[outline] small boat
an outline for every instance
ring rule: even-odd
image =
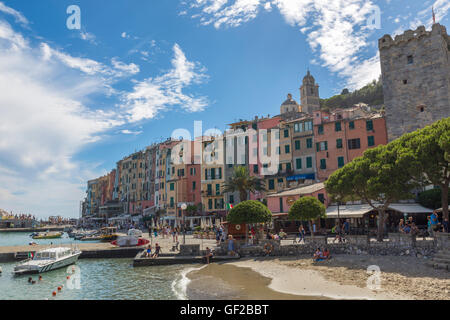
[[[87,236],[80,239],[82,241],[108,241],[115,240],[118,238],[117,229],[116,227],[108,227],[100,229],[100,234],[98,235]]]
[[[137,238],[142,237],[142,235],[143,235],[141,230],[135,229],[130,229],[128,232],[128,236],[133,236]]]
[[[39,233],[36,235],[32,236],[33,239],[52,239],[61,238],[63,234],[63,232],[45,232],[43,233]]]
[[[14,275],[30,274],[34,274],[46,272],[64,267],[75,263],[78,259],[81,254],[81,251],[72,249],[67,247],[61,247],[57,248],[54,248],[38,251],[32,258],[25,261],[18,265],[14,269]]]
[[[129,247],[142,246],[148,244],[150,241],[146,239],[142,238],[138,238],[133,236],[122,236],[124,237],[120,237],[116,240],[111,242],[113,245],[121,247]]]

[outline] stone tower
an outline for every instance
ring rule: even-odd
[[[288,94],[287,96],[287,100],[283,102],[283,103],[280,108],[280,114],[283,114],[295,112],[301,112],[301,108],[298,104],[293,98],[291,94]]]
[[[393,140],[404,134],[423,127],[443,118],[450,117],[450,38],[447,34],[445,27],[439,24],[434,24],[431,31],[426,31],[425,26],[420,26],[414,31],[408,30],[392,39],[390,35],[384,35],[379,41],[379,47],[387,126],[389,141]]]
[[[319,85],[315,83],[315,78],[311,75],[309,69],[306,76],[303,79],[302,86],[300,87],[301,103],[302,108],[303,112],[310,114],[320,109],[319,92]]]

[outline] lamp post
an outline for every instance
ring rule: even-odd
[[[186,202],[185,204],[184,202],[181,206],[183,219],[183,245],[185,245],[185,236],[186,232],[185,227],[185,211],[187,208]]]

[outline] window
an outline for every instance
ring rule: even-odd
[[[208,199],[208,209],[210,209],[211,211],[212,207],[212,199]]]
[[[196,188],[196,183],[194,180],[192,183],[192,190],[195,190]]]
[[[306,160],[306,164],[307,168],[312,168],[312,157],[307,157]]]
[[[414,63],[414,59],[412,55],[408,55],[410,56],[407,56],[407,64],[413,64]]]
[[[374,146],[375,145],[374,136],[368,136],[368,144],[369,148],[370,146]]]
[[[286,163],[286,171],[291,171],[292,170],[291,165],[291,163]]]
[[[275,138],[277,141],[280,137],[280,134],[279,130],[275,130]]]
[[[276,155],[280,155],[281,152],[281,148],[279,147],[277,147],[276,151]]]
[[[303,130],[303,123],[295,123],[294,126],[294,132],[302,132]]]
[[[322,141],[324,142],[320,142],[316,143],[316,150],[319,151],[326,151],[328,150],[327,145],[327,141]]]
[[[325,199],[324,194],[320,193],[319,195],[318,193],[318,200],[322,202],[323,204],[325,201]]]
[[[304,125],[304,131],[311,131],[313,126],[313,125],[312,121],[307,121],[309,122],[305,122]]]
[[[318,134],[320,135],[324,133],[324,130],[323,125],[319,125],[318,128]]]
[[[360,139],[358,138],[356,139],[352,139],[348,140],[348,147],[350,150],[353,149],[360,149]]]
[[[343,144],[342,139],[337,139],[336,142],[336,148],[339,149],[343,148]]]
[[[320,169],[325,170],[326,168],[326,159],[321,159],[320,162]]]
[[[312,138],[309,138],[306,140],[307,144],[307,148],[312,148],[313,143]]]
[[[212,186],[213,185],[209,184],[207,186],[207,195],[210,196],[212,195]]]
[[[274,190],[275,188],[275,183],[274,179],[270,179],[269,182],[269,190]]]
[[[335,125],[335,130],[336,132],[341,131],[341,122],[336,122]]]
[[[354,121],[350,121],[349,124],[349,129],[351,130],[355,129],[355,126]]]
[[[234,202],[234,195],[230,195],[229,198],[229,203],[233,204]]]
[[[290,145],[285,145],[285,152],[286,154],[290,153]]]
[[[277,182],[279,183],[283,183],[284,182],[283,178],[278,178]]]
[[[216,195],[220,195],[220,184],[216,184]]]
[[[259,170],[258,165],[253,165],[253,173],[258,174]]]
[[[170,186],[170,191],[174,191],[174,183],[171,183]]]
[[[284,131],[284,136],[285,138],[289,137],[289,131],[290,130],[286,129]]]
[[[297,170],[301,170],[302,168],[302,160],[303,159],[300,158],[296,159],[296,168]]]
[[[258,154],[258,149],[257,148],[253,148],[253,155],[255,158]]]
[[[279,167],[279,171],[282,171],[282,164],[280,162]]]
[[[295,143],[295,150],[300,150],[301,144],[300,145],[300,140],[296,140]]]
[[[366,123],[366,127],[367,131],[373,131],[373,121],[371,120],[367,120]]]
[[[170,199],[170,207],[173,208],[174,206],[174,199],[172,196]]]
[[[344,157],[338,157],[338,168],[340,168],[344,166]]]
[[[405,86],[408,82],[408,80],[406,79],[405,80],[404,78],[403,83]]]

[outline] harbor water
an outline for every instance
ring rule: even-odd
[[[82,243],[69,237],[68,237],[67,233],[64,233],[61,238],[51,239],[34,239],[30,236],[32,232],[0,232],[0,246],[17,246],[28,245],[32,241],[33,241],[40,245],[46,245],[54,244],[56,245],[63,244]],[[99,242],[97,241],[81,241],[86,243],[91,242]]]
[[[186,277],[187,272],[199,266],[176,265],[172,266],[133,268],[131,259],[80,259],[76,265],[41,274],[43,279],[38,281],[38,275],[13,276],[12,272],[16,263],[1,263],[3,272],[0,276],[0,300],[127,300],[161,300],[186,299],[186,288],[189,281]],[[52,294],[59,286],[63,286],[62,290],[54,298]],[[27,281],[30,276],[36,283],[32,284]],[[79,286],[75,280],[79,278]],[[67,276],[72,277],[67,280]]]

